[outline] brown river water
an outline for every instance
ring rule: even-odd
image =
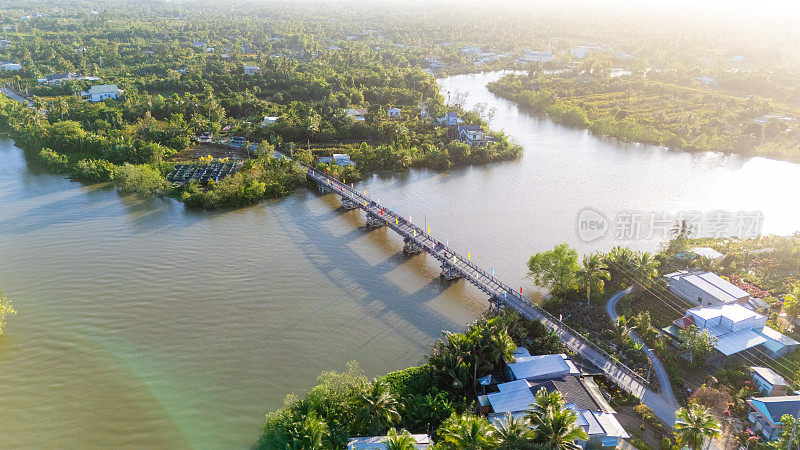
[[[18,309],[0,340],[0,448],[85,447],[243,448],[255,442],[265,412],[280,407],[286,394],[305,391],[323,370],[343,370],[348,361],[357,360],[368,375],[374,376],[424,361],[424,352],[443,329],[458,330],[488,307],[481,293],[462,281],[449,284],[437,278],[439,270],[432,258],[402,256],[402,240],[386,229],[365,231],[363,212],[337,212],[338,199],[303,188],[285,199],[231,211],[191,212],[172,199],[143,199],[119,193],[105,185],[85,185],[48,173],[28,161],[9,139],[0,139],[0,286]],[[370,177],[359,186],[467,254],[511,285],[534,289],[524,271],[528,255],[566,241],[584,253],[620,244],[655,251],[663,237],[651,236],[620,242],[610,235],[587,244],[576,231],[576,217],[587,206],[611,218],[621,211],[761,211],[763,232],[788,234],[800,228],[797,193],[800,165],[764,159],[710,154],[696,155],[605,139],[528,115],[486,91],[485,84],[499,74],[480,74],[440,79],[444,93],[467,92],[466,104],[485,102],[497,109],[491,127],[504,130],[526,150],[521,160],[438,173],[424,169]]]

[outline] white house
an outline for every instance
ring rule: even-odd
[[[490,140],[490,139],[480,125],[458,125],[457,129],[458,131],[458,138],[460,142],[466,143],[472,146],[482,146],[487,144]]]
[[[455,126],[463,123],[463,120],[459,116],[457,112],[448,112],[442,117],[437,119],[438,123],[448,126]]]
[[[798,419],[800,408],[800,395],[793,395],[791,396],[763,397],[754,397],[747,401],[750,408],[748,416],[749,420],[754,424],[753,428],[764,435],[767,440],[777,440],[780,436],[782,432],[781,419],[783,415],[788,414]]]
[[[751,298],[748,293],[711,272],[703,271],[680,271],[665,275],[671,291],[692,303],[704,306],[715,306],[733,303],[745,303]]]
[[[106,85],[98,85],[90,87],[89,91],[83,92],[82,96],[92,102],[99,102],[108,99],[118,99],[119,97],[124,91],[120,89],[114,84],[110,84]]]
[[[475,55],[478,55],[482,53],[482,51],[480,47],[474,46],[468,46],[463,48],[460,50],[463,54],[464,53]]]
[[[401,116],[401,109],[392,107],[394,108],[389,108],[387,111],[388,116],[391,118],[397,118]]]
[[[555,378],[561,378],[568,375],[578,375],[580,372],[571,360],[564,354],[553,354],[549,355],[527,356],[519,356],[514,358],[514,362],[507,365],[508,377],[513,380],[547,380]]]
[[[279,118],[279,116],[264,116],[261,125],[262,127],[274,124]]]
[[[752,378],[760,390],[768,396],[782,396],[786,394],[789,388],[789,383],[780,375],[771,369],[766,367],[753,366],[753,376]]]
[[[554,56],[549,47],[546,51],[533,51],[529,49],[526,49],[523,58],[525,61],[544,63],[549,62],[554,60]]]
[[[253,75],[260,72],[261,70],[259,66],[253,66],[245,65],[243,69],[245,75]]]
[[[585,46],[570,49],[571,56],[576,59],[585,59],[589,52],[589,48]]]
[[[345,114],[351,117],[357,121],[364,121],[365,117],[368,112],[368,110],[364,108],[351,108],[345,110]]]
[[[14,63],[2,63],[4,64],[0,65],[0,70],[7,71],[16,71],[21,70],[22,66],[20,64]]]
[[[694,325],[703,330],[716,339],[714,347],[722,356],[727,357],[749,349],[759,347],[754,351],[763,353],[772,358],[776,358],[795,350],[800,343],[767,326],[765,316],[736,303],[717,306],[692,308],[686,311],[686,316],[674,322],[675,327],[670,327],[664,330],[675,338],[679,338],[679,329]]]
[[[345,167],[351,165],[355,167],[356,163],[350,160],[350,154],[334,154],[330,157],[319,157],[318,160],[319,162],[327,164],[334,164]]]
[[[696,77],[695,79],[699,81],[703,84],[709,86],[716,86],[718,83],[717,79],[713,77],[707,76],[702,76],[700,77]]]
[[[374,437],[362,437],[350,438],[347,445],[347,450],[386,450],[388,447],[386,443],[388,436],[376,436]],[[421,449],[430,447],[433,443],[432,439],[427,434],[411,434],[414,441],[414,448]]]

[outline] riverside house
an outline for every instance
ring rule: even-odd
[[[119,97],[124,91],[118,88],[116,84],[109,84],[105,85],[101,85],[91,86],[90,89],[82,94],[84,98],[92,102],[99,102],[108,99],[118,99]]]
[[[754,397],[747,401],[750,409],[748,418],[753,424],[756,431],[761,433],[766,439],[771,441],[779,439],[782,432],[781,419],[784,415],[789,415],[795,417],[795,419],[800,418],[800,395],[794,395],[790,396],[766,397]]]

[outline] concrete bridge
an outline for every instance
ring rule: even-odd
[[[307,177],[316,184],[321,191],[338,194],[341,198],[342,206],[347,209],[360,209],[366,212],[366,225],[373,228],[387,226],[401,236],[404,240],[404,252],[411,254],[424,252],[436,258],[440,263],[443,277],[450,280],[463,278],[488,295],[490,304],[495,308],[512,308],[529,320],[538,320],[549,330],[558,335],[566,347],[597,367],[612,381],[625,391],[639,398],[643,398],[648,390],[648,381],[580,334],[570,328],[547,312],[531,302],[521,294],[478,266],[402,216],[379,204],[363,193],[315,169],[307,168]]]

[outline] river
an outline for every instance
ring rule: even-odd
[[[20,313],[10,319],[0,343],[0,444],[3,448],[133,446],[184,448],[242,448],[254,443],[265,412],[280,407],[286,393],[302,393],[323,370],[343,370],[347,362],[355,359],[371,377],[421,362],[426,349],[443,329],[459,330],[488,306],[473,287],[439,281],[437,264],[423,255],[403,257],[401,240],[385,229],[366,231],[360,211],[337,212],[338,199],[302,189],[283,200],[225,212],[191,212],[172,199],[142,199],[117,192],[105,184],[85,185],[48,173],[27,160],[12,141],[0,139],[0,285]],[[610,235],[588,243],[576,231],[576,215],[587,206],[610,218],[621,211],[761,210],[764,232],[786,234],[800,228],[796,194],[800,165],[763,159],[711,154],[689,154],[604,139],[519,112],[515,106],[490,94],[484,85],[499,74],[458,75],[440,81],[444,92],[469,92],[466,104],[487,103],[497,108],[491,127],[503,130],[526,149],[522,159],[441,173],[423,170],[369,177],[359,187],[422,224],[509,283],[532,289],[523,264],[530,254],[566,241],[585,253],[618,244]],[[620,242],[640,249],[657,250],[659,236]]]

